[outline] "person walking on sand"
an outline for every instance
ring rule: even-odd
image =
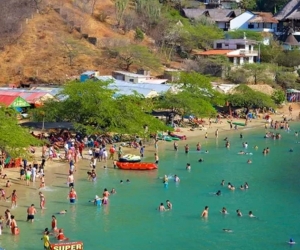
[[[114,160],[115,151],[116,151],[114,146],[112,145],[109,150],[109,160]]]
[[[37,212],[34,206],[34,204],[30,204],[32,205],[27,209],[27,223],[29,220],[32,224],[34,221],[34,216],[36,213]]]
[[[215,132],[215,137],[218,138],[219,131],[218,128]]]
[[[67,180],[68,184],[70,188],[73,187],[74,187],[74,178],[73,173],[70,173]]]
[[[11,195],[11,208],[16,207],[17,207],[17,197],[16,190],[13,190],[13,191]]]
[[[41,209],[45,209],[45,197],[43,193],[41,192],[39,192],[40,202],[40,207]]]
[[[29,168],[27,168],[26,171],[26,176],[25,177],[26,181],[26,185],[29,186],[31,176],[31,172]]]
[[[45,186],[45,176],[43,173],[40,178],[40,188],[44,188]]]
[[[201,217],[206,218],[208,217],[208,211],[209,207],[207,206],[206,205],[201,215]]]

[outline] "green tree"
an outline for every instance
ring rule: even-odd
[[[253,90],[245,84],[240,84],[239,86],[235,88],[235,92],[232,94],[227,95],[227,100],[230,104],[231,106],[236,107],[256,108],[271,107],[275,107],[275,104],[271,97],[265,94],[258,91]]]
[[[240,3],[239,2],[241,8],[247,10],[255,10],[257,6],[256,1],[257,0],[241,0]]]
[[[280,89],[276,89],[278,90],[275,90],[271,97],[274,100],[275,104],[279,105],[283,103],[286,99],[286,95],[284,91]]]
[[[122,22],[123,18],[128,6],[129,0],[115,0],[115,9],[116,15],[117,25],[119,28]]]
[[[286,4],[291,0],[257,0],[257,6],[260,11],[268,12],[272,12],[274,13],[283,8],[285,4]]]
[[[180,43],[184,48],[186,51],[190,51],[193,49],[197,49],[197,48],[206,50],[210,49],[213,45],[213,41],[217,39],[220,39],[224,37],[224,34],[217,26],[213,25],[204,25],[200,23],[195,23],[197,24],[184,25],[184,26],[180,33],[181,36]]]
[[[285,51],[278,56],[277,61],[278,65],[281,66],[288,67],[292,67],[300,65],[300,51],[298,50],[291,50],[289,51]]]
[[[260,61],[266,63],[278,63],[279,58],[281,58],[283,53],[283,49],[281,45],[277,42],[275,41],[271,41],[269,45],[265,45],[261,44],[260,47]]]
[[[249,73],[251,77],[252,75],[254,84],[258,84],[260,82],[265,82],[268,77],[267,78],[266,72],[268,68],[268,66],[267,64],[263,64],[251,63],[253,64],[248,63],[243,65],[243,68],[249,72]]]
[[[131,66],[134,65],[138,67],[148,68],[156,71],[160,69],[162,65],[161,64],[158,59],[147,47],[138,45],[131,44],[123,47],[119,47],[109,48],[110,52],[115,53],[121,64],[127,71],[129,71]]]
[[[2,152],[7,152],[12,158],[23,157],[28,156],[28,150],[27,150],[30,145],[38,145],[42,142],[31,136],[28,130],[24,128],[19,125],[16,116],[16,112],[9,108],[0,107],[0,118],[2,122],[0,124],[0,148]]]
[[[178,84],[174,84],[178,90],[177,94],[172,93],[168,93],[162,98],[158,101],[157,106],[159,108],[169,109],[183,118],[184,115],[194,115],[200,117],[204,117],[213,115],[217,112],[214,107],[216,105],[224,105],[224,99],[222,95],[217,91],[213,90],[210,82],[210,78],[194,72],[188,73],[181,73],[180,79]]]
[[[67,97],[64,101],[58,102],[51,101],[46,103],[42,109],[47,115],[46,120],[53,121],[66,121],[73,122],[77,129],[89,134],[98,133],[112,132],[124,134],[143,134],[144,130],[143,127],[146,123],[149,127],[149,131],[155,132],[158,130],[166,130],[165,126],[162,122],[150,115],[146,114],[147,108],[146,108],[149,104],[147,100],[133,93],[132,95],[128,96],[117,95],[115,90],[107,86],[112,82],[108,81],[89,81],[82,83],[73,81],[66,84],[63,89],[61,95]],[[43,117],[36,117],[36,119],[40,119]]]

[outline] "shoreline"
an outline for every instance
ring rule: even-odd
[[[40,183],[38,178],[34,184],[31,181],[29,186],[26,186],[25,181],[19,181],[19,172],[20,168],[9,168],[4,170],[4,174],[7,174],[8,178],[0,181],[1,185],[5,186],[6,181],[9,179],[12,183],[11,187],[5,188],[7,198],[11,195],[13,189],[17,189],[18,201],[18,207],[11,210],[11,213],[16,216],[17,222],[24,223],[23,219],[26,215],[26,210],[33,202],[37,210],[37,214],[41,213],[41,209],[39,207],[39,199],[38,192],[44,190],[39,188]],[[179,141],[180,148],[187,142],[196,140],[199,136],[199,141],[203,141],[205,133],[208,131],[209,139],[216,138],[214,134],[216,129],[219,129],[220,134],[224,134],[224,132],[240,133],[242,131],[248,129],[264,128],[265,124],[265,120],[261,119],[253,120],[246,126],[238,129],[239,130],[230,129],[227,119],[221,119],[223,123],[212,123],[212,127],[205,130],[196,129],[192,131],[188,128],[180,128],[181,131],[176,133],[187,136],[187,141],[183,140]],[[59,160],[55,160],[51,161],[46,161],[45,176],[46,187],[50,188],[55,185],[62,185],[67,182],[68,172],[69,167],[67,162],[63,162]],[[76,164],[77,168],[85,171],[78,171],[74,175],[76,183],[80,179],[86,178],[85,170],[89,170],[89,158],[87,149],[83,150],[84,159],[80,159],[78,163]],[[155,151],[153,141],[146,142],[145,154],[147,159],[154,159],[153,155]],[[112,160],[107,160],[107,162],[99,162],[97,165],[97,171],[98,175],[102,174],[100,171],[105,164],[109,169],[113,169]],[[10,198],[8,202],[0,202],[1,210],[3,215],[6,208],[10,209]],[[139,154],[139,150],[125,147],[123,147],[123,154],[130,153]],[[159,141],[159,150],[161,153],[169,142]],[[40,164],[41,148],[38,147],[34,155]],[[274,120],[282,120],[282,114],[272,116]],[[5,237],[11,237],[6,235],[10,234],[7,229],[3,229]],[[46,208],[48,201],[46,195]],[[67,185],[66,186],[66,193],[68,192]],[[293,123],[298,121],[292,121]]]

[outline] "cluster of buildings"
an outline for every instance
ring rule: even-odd
[[[115,96],[116,97],[120,95],[130,95],[136,93],[146,98],[151,98],[156,97],[164,93],[169,92],[175,93],[179,91],[175,86],[167,83],[167,81],[173,81],[179,78],[179,70],[168,69],[165,72],[166,79],[159,79],[151,77],[150,72],[148,71],[139,70],[137,73],[133,73],[124,71],[113,71],[112,75],[100,76],[98,71],[89,71],[83,72],[80,76],[80,82],[83,83],[88,80],[96,80],[109,81],[110,83],[108,87],[116,91]],[[42,106],[44,102],[52,99],[58,101],[63,101],[66,97],[58,94],[63,90],[59,87],[51,87],[37,86],[25,88],[17,88],[13,86],[8,87],[0,87],[0,104],[9,107],[13,108],[21,113],[23,117],[26,117],[28,109],[35,108]]]
[[[215,41],[212,50],[198,52],[194,53],[198,56],[205,57],[220,55],[226,56],[235,65],[241,65],[245,63],[252,63],[260,61],[260,53],[259,48],[261,43],[265,45],[269,45],[271,39],[275,38],[281,41],[284,49],[288,50],[295,49],[300,49],[300,0],[291,0],[279,11],[275,14],[264,12],[241,11],[238,7],[241,0],[202,0],[206,8],[190,8],[182,9],[182,15],[191,20],[199,20],[202,18],[206,18],[212,21],[221,29],[225,31],[232,31],[241,30],[245,32],[244,39],[231,39],[229,38]],[[263,32],[263,41],[256,41],[247,39],[247,31]],[[254,51],[254,45],[258,45],[258,49]]]

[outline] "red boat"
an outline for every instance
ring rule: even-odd
[[[157,169],[157,165],[155,163],[139,162],[135,163],[127,162],[118,162],[115,164],[119,167],[118,168],[126,170],[152,170]]]

